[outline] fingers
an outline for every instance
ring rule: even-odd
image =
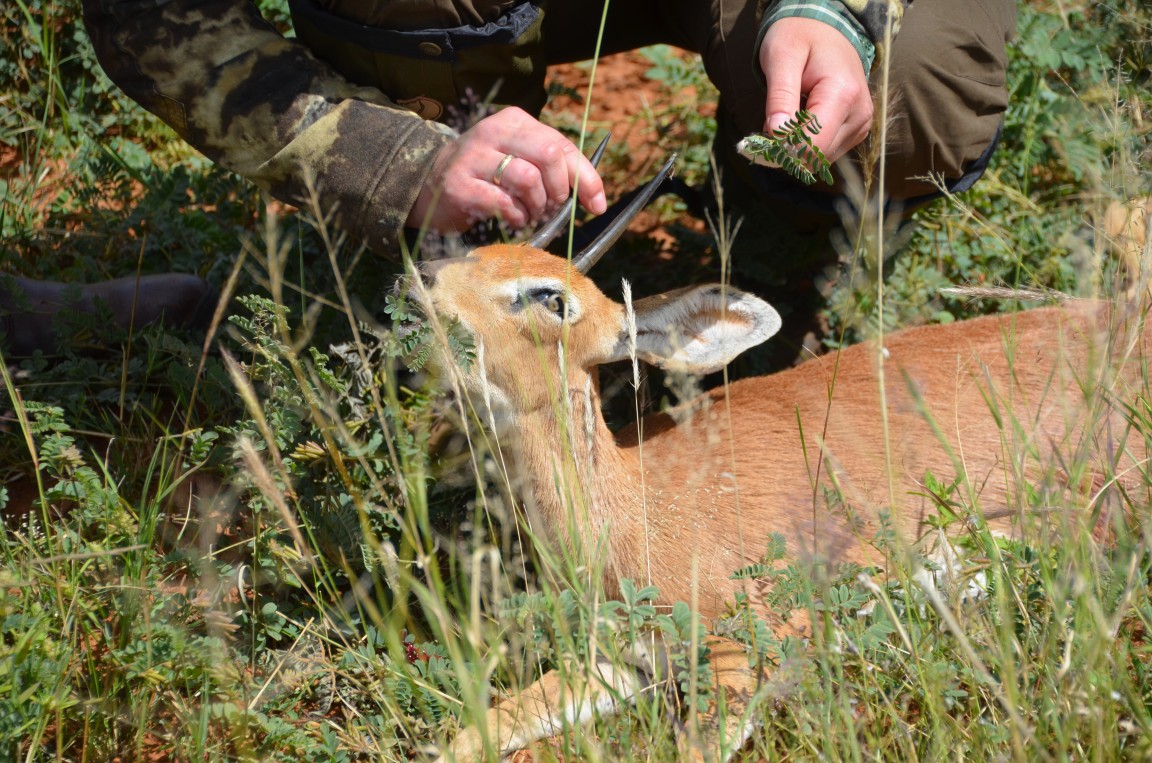
[[[501,196],[508,198],[518,210],[522,210],[527,219],[522,223],[505,218],[506,222],[515,227],[521,227],[543,216],[547,210],[561,204],[567,196],[566,188],[554,194],[549,191],[548,187],[549,180],[532,161],[512,154],[505,154],[501,158],[491,179],[491,185],[497,189],[493,197],[497,199]],[[500,172],[500,165],[506,162],[504,169]]]
[[[765,113],[765,130],[775,130],[802,107],[815,114],[821,126],[821,132],[812,139],[814,143],[832,163],[864,140],[871,128],[873,105],[862,63],[852,44],[835,28],[818,20],[799,18],[784,18],[773,23],[763,41],[759,57],[768,85]]]
[[[802,79],[809,52],[806,45],[798,38],[786,34],[781,27],[782,20],[773,25],[765,36],[760,52],[760,61],[767,83],[767,97],[765,113],[765,131],[770,133],[795,116],[801,105]]]
[[[571,188],[576,184],[581,176],[578,167],[568,161],[570,154],[576,152],[576,148],[559,133],[541,125],[539,130],[524,135],[524,139],[517,144],[516,155],[522,159],[529,175],[545,192],[550,206],[555,207],[563,203],[567,198]]]
[[[576,146],[569,141],[564,148],[564,158],[570,175],[574,180],[573,186],[577,193],[577,197],[583,207],[589,212],[595,215],[599,215],[606,211],[607,205],[603,182],[596,169],[588,158],[583,155]]]
[[[571,189],[575,189],[582,206],[593,214],[601,214],[607,207],[602,180],[590,161],[579,151],[578,147],[556,130],[541,124],[518,109],[509,109],[504,112],[519,112],[528,122],[522,124],[513,143],[501,144],[511,146],[507,149],[523,162],[513,162],[518,165],[521,191],[541,186],[547,199],[547,212],[557,208],[567,199]],[[533,209],[529,199],[521,198],[521,202]]]
[[[830,162],[834,162],[864,140],[870,130],[873,113],[873,105],[867,89],[863,89],[863,98],[857,89],[833,81],[825,80],[814,87],[808,99],[807,108],[819,119],[822,129],[813,141]]]
[[[425,223],[440,231],[461,231],[486,218],[496,217],[512,228],[524,228],[541,219],[564,203],[575,186],[582,206],[594,214],[601,214],[607,208],[602,181],[595,169],[574,144],[556,130],[542,124],[521,109],[510,107],[480,121],[441,153],[409,219],[411,223],[421,209],[429,216]],[[436,192],[435,207],[430,207],[430,187]]]

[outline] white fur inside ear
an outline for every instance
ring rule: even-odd
[[[721,368],[742,352],[767,340],[781,328],[781,321],[777,312],[762,299],[733,288],[711,285],[677,291],[642,300],[635,305],[637,328],[637,354],[646,361],[661,367],[695,373],[709,373]]]

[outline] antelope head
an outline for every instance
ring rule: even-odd
[[[717,370],[745,349],[765,341],[780,328],[777,312],[759,298],[727,286],[713,285],[687,288],[637,301],[631,309],[606,297],[586,274],[618,238],[672,170],[675,155],[599,237],[570,261],[542,250],[560,230],[571,212],[567,207],[525,244],[485,246],[464,256],[421,263],[417,293],[425,308],[443,319],[456,320],[475,340],[479,361],[463,377],[464,386],[475,398],[487,401],[500,422],[508,423],[523,415],[556,405],[559,395],[571,390],[587,394],[596,384],[596,366],[633,357],[661,366],[699,374]]]

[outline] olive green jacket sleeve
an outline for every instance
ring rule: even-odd
[[[184,139],[215,162],[250,179],[277,198],[298,205],[308,198],[308,184],[314,181],[324,212],[334,212],[338,226],[379,252],[395,252],[407,216],[431,168],[434,155],[456,135],[451,130],[398,107],[377,90],[349,84],[312,56],[304,46],[279,34],[247,0],[84,0],[85,20],[99,60],[109,77],[129,96],[170,125]]]

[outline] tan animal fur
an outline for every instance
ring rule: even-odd
[[[1148,279],[1143,273],[1148,268],[1147,257],[1152,251],[1152,226],[1147,225],[1152,212],[1152,196],[1145,196],[1122,201],[1112,201],[1101,216],[1098,226],[1111,250],[1119,257],[1127,272],[1133,291],[1136,284],[1148,283]]]
[[[789,558],[884,564],[870,545],[880,510],[890,508],[895,526],[910,544],[922,534],[924,517],[934,510],[922,482],[928,470],[943,481],[962,478],[961,498],[981,510],[995,529],[1010,531],[1025,510],[1018,490],[1026,483],[1045,485],[1054,501],[1085,504],[1114,481],[1128,482],[1144,464],[1144,442],[1131,434],[1123,412],[1146,392],[1134,370],[1144,364],[1148,338],[1139,315],[1122,320],[1121,311],[1076,304],[899,331],[884,338],[883,365],[875,342],[854,346],[773,375],[738,381],[672,412],[649,416],[617,435],[609,431],[599,410],[598,365],[630,357],[628,311],[558,257],[528,247],[494,246],[426,267],[422,298],[436,315],[460,320],[482,349],[479,366],[459,380],[477,406],[487,402],[523,483],[531,514],[556,542],[587,551],[606,538],[605,589],[614,596],[620,577],[658,586],[664,601],[695,601],[704,620],[722,615],[735,592],[745,590],[761,615],[772,617],[756,584],[729,579],[733,571],[760,558],[770,532],[785,534]],[[712,370],[778,327],[777,315],[765,303],[738,290],[709,285],[636,302],[636,347],[641,360],[702,372]],[[491,709],[485,729],[468,729],[454,741],[449,757],[468,760],[482,754],[485,739],[502,753],[557,730],[561,688],[554,676]],[[699,757],[722,757],[746,737],[759,681],[737,645],[714,639],[712,661],[728,700],[728,718],[705,717]],[[611,690],[626,698],[643,683],[601,664],[600,689],[590,686],[584,706],[562,709],[572,718],[582,717]],[[1092,459],[1092,472],[1070,485],[1059,458],[1083,453]],[[828,511],[821,485],[835,485],[853,511]],[[881,415],[880,372],[886,393],[886,419]]]

